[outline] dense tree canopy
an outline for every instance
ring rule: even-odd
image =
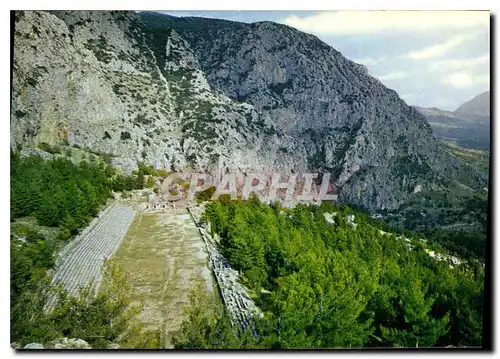
[[[436,261],[425,252],[423,243],[411,238],[413,249],[408,248],[403,240],[382,234],[366,216],[347,207],[334,207],[326,202],[320,207],[299,206],[292,209],[280,209],[278,205],[261,205],[254,201],[242,202],[212,203],[208,206],[205,217],[212,224],[212,231],[221,237],[221,249],[233,268],[241,272],[243,280],[250,289],[264,314],[264,319],[256,321],[259,332],[259,341],[254,347],[277,348],[393,347],[424,347],[454,345],[461,346],[481,346],[482,333],[483,269],[477,261],[451,268],[447,262]],[[353,230],[345,220],[350,213],[356,213],[357,229]],[[333,226],[325,221],[324,212],[337,212]],[[442,247],[429,244],[431,249],[446,252]],[[181,346],[190,346],[187,339]]]
[[[125,347],[136,348],[160,347],[165,344],[159,331],[145,331],[130,319],[138,312],[138,307],[131,304],[126,280],[116,266],[110,266],[106,277],[110,279],[108,290],[100,292],[97,296],[89,287],[84,289],[78,297],[71,297],[61,288],[50,284],[49,270],[54,268],[57,251],[80,229],[84,227],[98,212],[111,194],[111,190],[124,185],[128,189],[141,188],[144,184],[143,169],[129,176],[116,174],[114,169],[103,163],[89,163],[82,161],[78,166],[63,158],[45,160],[38,156],[22,158],[15,152],[11,152],[11,220],[26,216],[34,216],[39,226],[59,227],[58,235],[48,236],[32,228],[12,231],[10,244],[11,256],[11,340],[21,344],[32,342],[44,343],[62,337],[83,338],[95,348],[105,348],[107,344],[118,341]],[[56,293],[59,298],[58,304],[51,313],[43,310],[49,294]]]
[[[204,219],[210,222],[212,233],[220,236],[221,250],[233,268],[241,272],[241,277],[264,314],[263,318],[254,320],[259,337],[255,338],[249,333],[236,334],[227,311],[218,304],[193,299],[187,320],[173,342],[180,348],[309,348],[471,346],[481,346],[482,340],[484,270],[480,260],[484,253],[484,236],[463,233],[433,232],[425,236],[402,230],[396,231],[408,238],[413,247],[409,249],[406,241],[379,231],[395,232],[382,223],[370,220],[368,214],[348,207],[323,203],[320,207],[300,205],[292,209],[283,209],[277,204],[270,205],[260,204],[254,197],[243,203],[222,198],[219,202],[208,204]],[[120,191],[143,188],[145,175],[155,175],[154,169],[142,164],[132,175],[117,174],[114,169],[103,163],[82,161],[78,166],[65,159],[44,160],[37,156],[21,158],[18,153],[11,152],[11,219],[28,216],[35,217],[39,225],[60,228],[59,235],[50,238],[36,231],[11,234],[11,340],[23,343],[34,341],[42,342],[57,337],[81,337],[97,348],[118,340],[127,347],[162,347],[164,334],[160,331],[145,332],[130,321],[138,309],[130,305],[125,280],[116,270],[111,277],[116,279],[110,290],[96,296],[87,289],[77,298],[68,297],[59,287],[59,304],[53,312],[45,313],[43,309],[49,286],[47,271],[53,267],[58,248],[96,215],[113,190]],[[449,250],[469,260],[466,264],[452,267],[445,261],[437,261],[429,256],[428,250],[445,253]],[[356,230],[352,229],[346,219],[350,213],[355,214]],[[335,212],[334,224],[326,222],[324,214]],[[208,190],[196,198],[200,201],[212,194]],[[428,243],[420,242],[417,238],[426,238]]]
[[[114,168],[104,163],[90,163],[83,161],[78,165],[73,164],[70,160],[62,158],[45,160],[38,156],[30,156],[22,159],[17,152],[11,152],[11,219],[27,216],[34,216],[40,225],[55,227],[61,226],[69,229],[73,235],[81,228],[85,227],[91,219],[95,216],[111,194],[111,190],[118,191],[125,191],[143,188],[145,184],[144,175],[153,171],[150,167],[142,165],[132,175],[117,174]]]
[[[34,216],[40,225],[49,226],[65,226],[73,233],[87,224],[92,217],[96,215],[110,194],[111,188],[108,178],[109,172],[106,165],[102,164],[91,166],[83,160],[78,166],[66,159],[59,158],[48,161],[38,156],[32,156],[21,159],[17,153],[12,153],[11,158],[11,219],[26,216]]]

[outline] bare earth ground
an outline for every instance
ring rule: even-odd
[[[152,329],[164,324],[166,328],[166,345],[170,348],[172,334],[180,329],[184,316],[184,306],[188,303],[190,291],[200,282],[205,285],[208,291],[213,291],[213,286],[211,274],[208,268],[208,256],[202,239],[189,214],[186,209],[171,209],[164,212],[150,213],[138,213],[123,241],[121,246],[113,257],[124,270],[136,293],[135,303],[144,303],[144,308],[139,318],[147,328]]]

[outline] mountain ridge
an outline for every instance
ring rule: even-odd
[[[431,125],[434,133],[438,138],[449,141],[456,141],[458,145],[467,148],[485,150],[489,151],[490,145],[490,118],[489,114],[490,106],[490,93],[488,91],[478,95],[461,105],[454,111],[447,111],[436,108],[428,108],[415,106],[416,109],[425,116]]]
[[[369,207],[377,193],[362,190],[375,187],[376,177],[380,177],[379,188],[384,182],[390,190],[382,195],[389,198],[392,193],[406,191],[413,192],[420,182],[427,182],[423,175],[428,165],[435,166],[430,172],[434,171],[445,163],[450,165],[447,171],[454,172],[459,165],[454,158],[443,160],[446,153],[433,138],[429,124],[421,114],[401,100],[395,91],[387,88],[377,79],[369,75],[363,66],[343,57],[340,53],[313,35],[303,33],[291,27],[270,22],[264,23],[241,24],[224,27],[226,23],[215,20],[211,27],[209,19],[202,19],[203,27],[193,27],[194,18],[179,18],[167,15],[140,13],[141,18],[147,23],[151,15],[156,23],[161,20],[165,28],[173,28],[190,43],[197,56],[211,86],[223,92],[231,98],[249,103],[266,115],[284,132],[298,139],[305,147],[313,164],[321,164],[317,169],[334,172],[337,187],[350,188],[339,196],[346,202],[361,202]],[[404,187],[412,187],[401,190],[391,177],[396,171],[403,176]],[[377,207],[384,207],[381,199]],[[413,174],[405,177],[406,170]],[[389,132],[393,133],[380,141]]]
[[[11,118],[11,146],[36,146],[42,142],[62,143],[112,155],[115,164],[132,170],[139,161],[172,171],[193,170],[248,170],[312,171],[333,173],[340,200],[370,209],[395,209],[420,191],[439,191],[450,186],[450,175],[469,188],[482,188],[487,178],[447,151],[433,136],[429,124],[417,110],[407,105],[397,94],[369,75],[364,67],[348,59],[313,35],[303,33],[290,27],[270,22],[246,24],[208,19],[177,20],[166,15],[155,14],[153,21],[148,13],[92,11],[28,11],[16,13],[14,50],[13,107]]]
[[[477,116],[484,117],[488,117],[489,119],[490,113],[490,91],[485,91],[459,106],[454,112],[460,116],[465,117]]]

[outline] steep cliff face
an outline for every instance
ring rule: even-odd
[[[13,105],[11,137],[13,142],[46,142],[51,144],[61,141],[102,152],[125,154],[134,159],[140,159],[149,138],[146,129],[134,125],[141,114],[154,113],[155,127],[165,134],[172,115],[171,105],[168,95],[168,88],[154,64],[154,57],[142,47],[140,35],[128,34],[123,30],[124,24],[132,19],[129,14],[85,12],[51,14],[44,12],[21,12],[16,14],[14,50]],[[152,105],[137,101],[137,96],[147,97],[150,92],[165,99],[154,110]],[[148,152],[157,150],[152,143]]]
[[[396,208],[411,197],[414,192],[447,189],[456,181],[468,187],[484,187],[485,177],[475,172],[443,149],[433,137],[429,126],[421,114],[404,103],[396,93],[368,75],[365,68],[345,58],[338,52],[315,37],[286,26],[270,23],[245,24],[209,19],[186,18],[182,19],[147,13],[91,11],[29,11],[16,13],[15,29],[11,127],[11,145],[32,146],[41,143],[64,143],[115,156],[114,163],[133,169],[137,160],[172,170],[191,168],[228,167],[242,170],[267,168],[298,171],[308,169],[333,173],[341,200],[373,209]]]
[[[399,98],[397,94],[369,75],[364,67],[349,60],[314,36],[303,33],[290,27],[269,22],[245,24],[219,20],[195,18],[179,18],[150,13],[140,13],[142,20],[156,29],[173,28],[189,42],[207,76],[209,84],[235,100],[248,102],[264,115],[269,117],[282,132],[291,136],[306,149],[310,168],[334,173],[341,200],[372,208],[394,208],[415,191],[444,187],[443,179],[452,173],[472,187],[482,178],[471,173],[455,158],[447,153],[436,140],[428,123],[422,115]]]
[[[256,113],[252,106],[235,102],[223,94],[212,91],[187,43],[173,31],[164,32],[161,39],[163,43],[159,61],[150,47],[151,43],[144,32],[139,18],[132,12],[77,11],[33,12],[17,12],[15,26],[13,91],[13,108],[11,122],[11,143],[16,144],[35,145],[41,142],[54,143],[66,143],[95,151],[114,155],[116,163],[132,169],[138,160],[169,169],[204,168],[212,164],[243,168],[261,165],[272,166],[284,151],[293,153],[295,145],[285,138],[279,138],[272,123]],[[285,156],[283,163],[292,166],[302,166],[291,156]]]

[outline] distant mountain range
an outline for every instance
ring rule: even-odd
[[[455,112],[459,116],[473,119],[477,118],[478,121],[482,119],[487,119],[489,122],[490,110],[490,92],[488,91],[478,95],[469,101],[463,104],[456,109]]]
[[[432,128],[434,135],[442,140],[455,141],[458,146],[466,148],[485,150],[489,151],[490,147],[490,92],[488,91],[478,95],[472,99],[459,106],[454,112],[446,111],[433,107],[432,108],[414,107],[427,118]]]

